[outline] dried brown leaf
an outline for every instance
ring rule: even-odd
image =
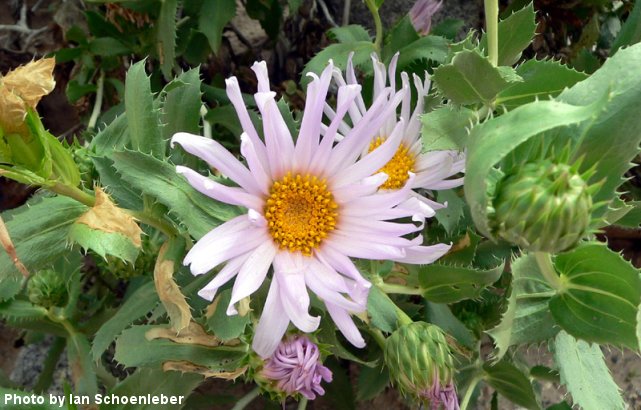
[[[29,277],[29,273],[24,265],[19,259],[14,245],[4,222],[0,215],[0,243],[7,253],[13,262],[16,267],[25,277]]]
[[[234,380],[245,373],[249,366],[244,366],[233,371],[227,372],[215,372],[206,367],[197,365],[187,361],[169,361],[162,364],[163,371],[179,371],[185,373],[198,373],[203,375],[206,377],[211,377],[229,380]]]
[[[151,340],[159,338],[168,339],[174,342],[182,344],[196,344],[211,347],[216,347],[223,344],[220,339],[205,332],[204,328],[200,325],[194,322],[190,322],[188,326],[178,335],[172,328],[159,327],[153,328],[146,332],[145,336],[147,340]]]
[[[154,272],[154,281],[159,298],[165,307],[170,318],[173,329],[178,333],[182,332],[187,328],[188,332],[192,317],[190,307],[187,302],[179,287],[173,279],[175,261],[165,259],[165,255],[169,246],[169,242],[165,242],[160,249]]]
[[[0,125],[5,133],[21,133],[26,130],[25,120],[27,113],[24,102],[15,94],[10,90],[0,85]]]
[[[5,76],[0,79],[0,87],[5,88],[21,98],[30,108],[35,108],[40,99],[51,92],[55,87],[55,81],[53,77],[53,72],[55,65],[55,58],[47,58],[30,62],[23,66],[21,66],[10,72]]]
[[[87,225],[92,229],[112,233],[119,233],[130,239],[137,248],[141,248],[141,238],[142,230],[131,215],[115,205],[101,188],[97,187],[95,191],[96,195],[96,201],[94,207],[89,210],[78,218],[76,222]]]

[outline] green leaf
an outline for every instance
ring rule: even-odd
[[[397,67],[400,71],[417,61],[426,59],[438,63],[442,63],[446,60],[448,53],[448,43],[446,39],[438,36],[429,35],[429,36],[422,37],[409,44],[403,44],[403,47],[399,51],[400,54],[398,60]]]
[[[145,316],[149,312],[160,302],[153,281],[149,281],[133,292],[110,319],[102,325],[95,335],[93,341],[92,352],[93,360],[98,361],[103,353],[120,333],[138,319]]]
[[[249,323],[250,315],[241,316],[239,315],[229,316],[225,313],[231,299],[231,289],[224,289],[216,298],[213,303],[213,307],[208,308],[206,325],[208,329],[217,337],[224,341],[228,341],[239,337],[244,331],[247,324]]]
[[[618,226],[626,227],[631,228],[638,228],[641,223],[641,201],[633,201],[626,203],[628,208],[625,214],[620,218],[615,220],[614,223]]]
[[[483,367],[485,381],[502,395],[514,403],[531,410],[537,410],[541,408],[537,400],[530,382],[526,376],[512,364],[506,361],[502,361],[492,365],[486,363]]]
[[[125,85],[125,106],[127,114],[127,122],[129,134],[134,149],[140,151],[151,154],[156,157],[162,157],[165,153],[165,142],[162,138],[160,131],[160,123],[158,113],[154,106],[153,95],[151,91],[150,80],[145,71],[145,60],[133,64],[127,73]]]
[[[328,34],[331,39],[336,41],[340,43],[347,43],[361,41],[371,41],[371,37],[367,31],[363,26],[359,25],[346,25],[348,26],[336,27],[332,28],[328,30]]]
[[[382,291],[375,286],[373,286],[370,290],[368,297],[368,304],[367,311],[371,319],[372,325],[388,333],[392,333],[397,327],[398,318],[395,305]]]
[[[301,79],[301,81],[305,84],[312,80],[306,74],[312,72],[318,74],[324,70],[331,58],[335,66],[343,71],[346,67],[348,57],[350,53],[354,52],[352,60],[355,67],[359,66],[370,61],[370,54],[375,51],[374,44],[370,41],[357,41],[347,43],[333,44],[323,49],[310,60],[305,66]]]
[[[100,181],[104,188],[120,207],[133,210],[143,210],[143,203],[141,191],[135,189],[129,184],[123,181],[117,173],[113,165],[113,161],[106,157],[91,157],[94,165],[100,177]]]
[[[120,41],[114,38],[108,37],[101,37],[93,40],[89,42],[88,48],[89,52],[98,56],[105,57],[123,55],[131,53],[130,49]]]
[[[486,332],[493,338],[497,350],[494,354],[494,360],[502,360],[509,347],[538,343],[553,338],[560,329],[555,325],[548,306],[548,302],[554,293],[541,274],[534,256],[530,255],[524,255],[515,260],[511,265],[512,275],[512,289],[508,302],[508,307],[499,324]]]
[[[498,65],[503,66],[510,66],[516,63],[520,59],[522,51],[529,46],[536,33],[536,28],[535,13],[533,4],[531,1],[527,6],[509,16],[505,19],[500,21],[498,25],[498,42],[499,46],[498,53]],[[487,35],[483,34],[479,48],[487,50]]]
[[[632,11],[623,25],[612,45],[610,52],[610,56],[613,56],[621,47],[633,45],[641,41],[641,6],[639,2],[634,2],[634,6]]]
[[[433,323],[455,338],[461,344],[472,349],[474,348],[475,338],[468,328],[454,315],[446,304],[439,304],[426,301],[426,318],[429,323]]]
[[[559,369],[561,380],[571,395],[574,403],[585,410],[596,410],[609,409],[614,410],[623,409],[627,407],[621,397],[619,388],[615,383],[604,360],[603,354],[598,344],[589,344],[584,341],[577,340],[562,330],[556,337],[554,345],[554,359]]]
[[[160,63],[162,72],[166,80],[171,79],[176,55],[176,15],[178,7],[178,0],[162,0],[160,8],[160,14],[157,21],[156,28],[156,38]],[[218,1],[204,3],[220,3]]]
[[[424,152],[443,150],[457,150],[462,151],[465,147],[469,133],[468,131],[476,121],[476,113],[472,110],[462,107],[458,108],[450,106],[446,106],[437,109],[421,116],[422,126],[422,148]]]
[[[89,208],[68,197],[46,197],[39,200],[33,200],[18,208],[2,215],[19,257],[30,272],[49,266],[58,256],[68,251],[67,236],[72,223]],[[21,276],[5,252],[0,252],[0,278],[15,278],[6,280],[12,282]],[[8,297],[11,292],[5,292],[4,288],[0,295]]]
[[[616,188],[623,182],[622,176],[630,167],[630,162],[639,151],[641,135],[638,131],[641,127],[641,76],[635,75],[635,71],[641,64],[641,44],[622,49],[606,61],[603,66],[587,79],[566,90],[557,99],[570,104],[583,104],[587,101],[594,101],[605,95],[610,96],[604,109],[594,121],[584,123],[573,133],[573,137],[578,146],[573,153],[574,159],[584,157],[582,170],[586,170],[595,165],[597,166],[591,181],[604,181],[602,187],[593,197],[593,202],[610,201],[616,196]],[[607,209],[603,208],[592,215],[597,217]]]
[[[373,399],[379,395],[388,386],[390,381],[389,377],[389,373],[386,367],[381,364],[381,365],[372,368],[370,367],[363,366],[359,369],[359,373],[356,385],[356,399],[359,401],[365,401]]]
[[[86,395],[92,397],[98,392],[97,379],[93,361],[91,360],[90,345],[85,335],[80,333],[72,333],[67,340],[67,353],[70,367],[71,367],[75,388],[75,392],[80,395]]]
[[[200,344],[191,344],[177,343],[171,340],[162,338],[149,339],[144,335],[150,330],[159,327],[145,325],[143,326],[134,326],[124,331],[116,341],[115,360],[128,367],[136,367],[160,364],[166,361],[188,361],[195,364],[206,367],[213,371],[230,371],[240,367],[240,361],[246,354],[247,347],[243,345],[232,347],[223,345],[217,346],[208,346]]]
[[[194,134],[200,134],[200,109],[202,104],[200,87],[201,83],[199,76],[199,69],[195,68],[181,74],[176,80],[178,84],[176,87],[168,91],[163,103],[163,111],[161,116],[164,126],[162,130],[163,139],[168,140],[177,132],[188,132]]]
[[[117,232],[107,232],[89,227],[88,225],[79,223],[74,223],[69,231],[69,239],[78,244],[85,250],[90,249],[105,259],[108,254],[114,256],[122,260],[130,263],[134,263],[139,253],[140,249],[133,244],[129,238]]]
[[[125,113],[115,118],[108,126],[107,126],[100,130],[92,140],[89,147],[97,154],[101,156],[108,156],[115,150],[121,150],[130,144],[130,135],[128,127],[128,120]]]
[[[418,272],[421,289],[423,297],[431,302],[442,303],[453,303],[461,300],[477,298],[483,289],[498,280],[503,271],[504,265],[503,263],[494,268],[486,270],[482,270],[469,267],[462,267],[445,265],[433,264],[420,267]]]
[[[165,372],[160,369],[148,368],[140,368],[134,373],[128,376],[108,392],[119,397],[128,396],[151,395],[152,397],[161,395],[178,397],[179,396],[188,397],[199,385],[203,379],[201,375],[190,373],[183,373],[175,371],[169,371]],[[99,409],[104,410],[172,410],[184,407],[181,405],[168,403],[166,404],[130,404],[124,405],[108,404],[102,404]],[[185,404],[184,398],[181,404]]]
[[[445,229],[448,234],[451,234],[457,226],[464,213],[464,209],[465,203],[454,190],[438,191],[437,198],[438,202],[443,203],[447,203],[447,207],[437,210],[435,217],[438,221]]]
[[[557,255],[554,262],[563,286],[559,293],[550,300],[550,309],[555,320],[565,331],[577,338],[599,343],[609,343],[619,346],[626,346],[637,351],[639,345],[636,334],[638,305],[641,299],[641,281],[638,270],[633,267],[618,254],[608,249],[605,244],[593,242],[581,245],[573,251]]]
[[[466,166],[465,189],[465,196],[470,208],[473,219],[480,232],[488,238],[493,238],[487,217],[488,197],[488,181],[491,174],[497,170],[493,167],[520,145],[533,137],[546,131],[561,127],[565,130],[571,125],[585,121],[597,114],[604,101],[601,99],[588,106],[575,106],[554,101],[540,101],[527,104],[505,114],[487,121],[473,128],[469,141]]]
[[[502,91],[509,86],[509,82],[504,79],[497,67],[492,66],[488,59],[475,51],[465,50],[456,54],[450,64],[442,65],[435,69],[432,79],[444,97],[457,104],[466,105],[470,104],[483,103],[489,104]]]
[[[142,153],[130,151],[113,152],[114,167],[120,174],[123,180],[142,192],[153,197],[159,202],[167,206],[170,211],[189,232],[194,238],[198,239],[215,227],[239,214],[239,208],[220,203],[198,192],[181,176],[177,174],[174,167],[168,163]]]
[[[26,300],[16,299],[15,300],[7,301],[0,303],[0,316],[5,320],[11,324],[18,325],[23,322],[39,320],[43,320],[47,318],[47,310],[40,306],[35,305]]]
[[[215,1],[203,1],[199,15],[198,28],[208,39],[211,48],[216,55],[220,48],[224,26],[236,15],[236,0],[217,0]]]
[[[506,108],[511,109],[538,99],[543,99],[556,96],[566,88],[571,86],[589,77],[584,73],[579,72],[556,61],[550,60],[529,60],[516,68],[516,73],[523,78],[523,82],[515,84],[506,89],[499,94],[496,101],[496,105],[504,105]]]

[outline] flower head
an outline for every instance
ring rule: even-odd
[[[410,20],[415,30],[420,34],[425,36],[430,32],[433,15],[439,11],[442,5],[442,0],[438,1],[434,0],[417,0],[413,7],[411,9],[409,13]]]
[[[309,400],[315,399],[317,394],[324,395],[325,391],[321,385],[321,381],[332,382],[332,372],[326,367],[321,364],[319,347],[305,336],[295,335],[283,340],[272,355],[266,362],[260,373],[262,377],[276,384],[277,390],[290,396],[300,393]]]
[[[396,206],[407,198],[414,175],[402,189],[382,194],[377,192],[388,176],[377,172],[393,157],[401,141],[401,132],[396,132],[372,153],[361,156],[387,117],[393,113],[407,91],[381,90],[378,98],[340,142],[335,144],[337,130],[345,114],[360,93],[360,86],[355,84],[341,86],[338,91],[338,106],[334,121],[321,133],[323,109],[333,70],[331,62],[320,76],[312,75],[299,133],[295,143],[275,101],[275,93],[270,90],[266,64],[262,62],[252,66],[258,78],[258,91],[254,98],[262,116],[264,141],[260,138],[249,117],[236,78],[227,79],[227,93],[236,110],[244,132],[241,138],[241,151],[246,161],[246,166],[214,140],[184,133],[173,135],[172,144],[178,143],[187,151],[198,156],[238,184],[236,188],[221,184],[186,167],[176,167],[197,190],[219,201],[244,207],[247,212],[214,229],[199,240],[186,256],[184,262],[196,276],[226,262],[215,278],[198,293],[211,301],[221,285],[236,277],[227,314],[237,314],[235,304],[254,293],[266,279],[270,266],[273,270],[270,287],[259,323],[255,330],[252,348],[264,358],[271,356],[291,322],[303,332],[312,332],[318,328],[321,317],[309,315],[310,298],[307,289],[312,290],[322,301],[338,328],[352,344],[361,348],[366,344],[349,315],[365,311],[370,284],[358,271],[350,258],[402,260],[407,263],[430,263],[449,250],[449,245],[422,246],[422,236],[406,237],[421,230],[416,224],[391,222],[412,214]]]
[[[430,81],[426,72],[424,81],[414,73],[413,78],[418,97],[413,112],[411,105],[411,92],[403,94],[400,113],[395,110],[388,112],[381,127],[376,130],[376,134],[362,154],[366,155],[377,150],[387,139],[400,138],[397,150],[391,159],[377,171],[387,173],[388,180],[380,186],[382,190],[396,190],[408,184],[413,189],[425,189],[432,190],[449,189],[463,184],[463,178],[450,178],[458,173],[464,171],[465,155],[456,151],[435,151],[422,153],[421,127],[420,117],[424,112],[424,100],[430,90]],[[396,90],[396,69],[398,53],[392,58],[388,70],[375,54],[371,54],[374,68],[374,84],[373,95],[374,101],[390,89]],[[416,217],[432,217],[437,209],[443,208],[442,204],[432,201],[415,192],[409,191],[408,199],[401,206],[412,211]],[[360,94],[347,112],[352,124],[358,124],[368,109]],[[335,80],[339,86],[356,85],[357,81],[350,55],[345,76],[337,69],[334,74]],[[409,89],[409,78],[406,72],[401,72],[401,89]],[[351,129],[351,125],[344,121],[339,126],[339,133],[348,133]],[[325,110],[328,117],[334,121],[337,113],[326,103]],[[416,175],[410,182],[409,177],[411,173]],[[339,134],[338,139],[343,137]]]

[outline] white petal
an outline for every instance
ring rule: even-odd
[[[330,303],[326,303],[327,310],[338,328],[348,341],[358,348],[362,348],[365,347],[365,342],[357,328],[353,322],[347,311]]]
[[[276,251],[276,247],[271,241],[267,241],[255,249],[246,260],[239,272],[234,284],[231,298],[227,312],[228,315],[236,313],[232,306],[239,301],[255,292],[262,284],[273,261]]]
[[[201,289],[197,294],[206,300],[213,301],[219,288],[226,283],[236,275],[243,264],[250,254],[250,252],[231,259],[227,263],[206,286]]]
[[[289,319],[280,301],[280,293],[278,281],[273,278],[263,309],[258,325],[257,324],[252,344],[252,349],[264,359],[268,358],[274,353],[287,329],[289,323]]]

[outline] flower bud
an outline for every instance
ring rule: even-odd
[[[590,224],[593,205],[591,193],[592,187],[588,186],[586,178],[578,173],[578,167],[562,163],[554,163],[548,160],[526,163],[515,172],[506,176],[497,184],[492,208],[489,213],[493,229],[496,235],[529,251],[538,251],[556,253],[572,248],[586,233]]]
[[[256,374],[255,379],[264,391],[268,392],[273,397],[283,400],[288,396],[296,397],[301,395],[310,400],[316,399],[316,395],[324,395],[325,391],[321,385],[321,381],[332,382],[332,373],[327,367],[323,366],[320,357],[320,351],[317,345],[306,336],[300,335],[292,335],[284,339],[270,358],[265,361],[261,370]]]
[[[453,383],[454,369],[453,357],[443,332],[439,327],[423,322],[413,322],[398,329],[386,341],[384,358],[392,380],[404,395],[408,395],[436,409],[441,404],[448,410],[459,409],[458,401]]]
[[[417,0],[416,2],[409,12],[410,21],[414,28],[419,34],[424,36],[429,34],[431,28],[432,18],[441,8],[443,1],[429,0]]]
[[[37,305],[47,308],[55,306],[59,307],[64,306],[67,302],[68,297],[67,288],[63,278],[59,273],[50,269],[40,271],[30,278],[27,288],[28,297],[31,302]]]

